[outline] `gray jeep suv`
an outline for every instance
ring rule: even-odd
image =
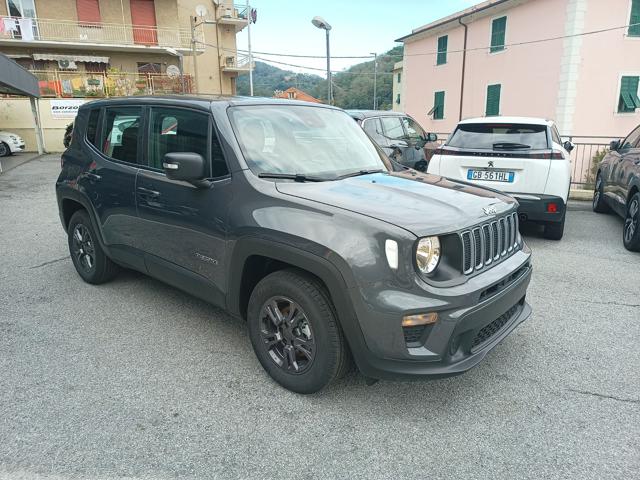
[[[395,166],[344,111],[329,106],[267,99],[182,97],[140,97],[95,101],[80,107],[70,146],[62,157],[62,169],[56,184],[59,210],[75,269],[86,282],[98,284],[112,279],[120,267],[138,270],[221,307],[246,320],[255,353],[265,370],[284,387],[300,393],[316,392],[344,373],[352,360],[368,379],[438,377],[458,374],[478,364],[493,347],[531,314],[524,297],[531,276],[530,251],[519,236],[516,201],[497,192]]]

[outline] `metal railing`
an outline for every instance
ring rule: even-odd
[[[165,28],[161,27],[111,23],[94,23],[36,18],[25,19],[0,16],[0,20],[4,27],[0,34],[0,39],[11,39],[25,41],[44,42],[79,43],[110,45],[132,45],[156,46],[186,49],[191,48],[191,32],[189,28]],[[204,35],[201,28],[195,31],[196,40],[204,43]],[[31,32],[23,32],[23,27],[31,24]],[[4,19],[9,19],[8,24]]]
[[[245,54],[236,53],[235,55],[227,54],[221,56],[221,65],[223,69],[225,68],[234,70],[250,70],[250,65],[249,56]]]
[[[49,71],[31,71],[38,79],[41,97],[56,98],[95,98],[121,96],[192,93],[192,77],[188,75],[172,77],[163,74],[143,73],[111,72],[98,73],[84,72]]]
[[[218,7],[218,18],[222,19],[247,20],[248,18],[249,12],[246,4],[223,4]]]
[[[564,136],[562,140],[570,140],[574,145],[574,149],[570,152],[571,170],[571,187],[589,190],[593,188],[597,166],[609,149],[610,142],[621,137],[597,136],[577,136]],[[450,133],[435,133],[439,136],[437,143],[441,145],[445,143]]]

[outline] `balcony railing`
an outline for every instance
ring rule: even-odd
[[[43,97],[56,98],[95,98],[121,96],[192,93],[192,77],[188,75],[173,77],[162,74],[117,72],[117,73],[64,72],[60,71],[31,71],[39,80],[40,93]]]
[[[3,22],[4,29],[0,33],[0,40],[13,40],[27,42],[48,42],[82,44],[93,44],[123,46],[147,46],[170,47],[176,49],[191,49],[191,32],[189,28],[166,28],[126,24],[104,23],[91,23],[45,19],[40,18],[24,19],[13,17],[0,17],[0,22]],[[197,41],[204,42],[203,29],[197,28],[195,34]],[[29,26],[30,30],[22,31]]]
[[[234,4],[221,4],[217,10],[217,20],[219,24],[235,25],[236,31],[240,31],[247,25],[250,13],[246,5]]]
[[[223,71],[232,72],[247,72],[255,66],[249,62],[249,56],[244,54],[226,54],[221,56],[220,63],[221,67]]]

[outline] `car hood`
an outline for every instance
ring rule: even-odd
[[[517,201],[511,197],[494,190],[474,186],[461,182],[454,181],[435,175],[410,172],[381,173],[347,178],[340,180],[315,183],[277,182],[276,187],[280,193],[329,205],[371,217],[400,227],[419,237],[423,236],[449,233],[485,221],[494,216],[498,216],[517,207]]]

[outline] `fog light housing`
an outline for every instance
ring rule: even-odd
[[[423,313],[404,316],[402,320],[402,327],[410,327],[424,325],[430,325],[436,323],[438,319],[438,314],[435,312],[431,312],[427,313]]]

